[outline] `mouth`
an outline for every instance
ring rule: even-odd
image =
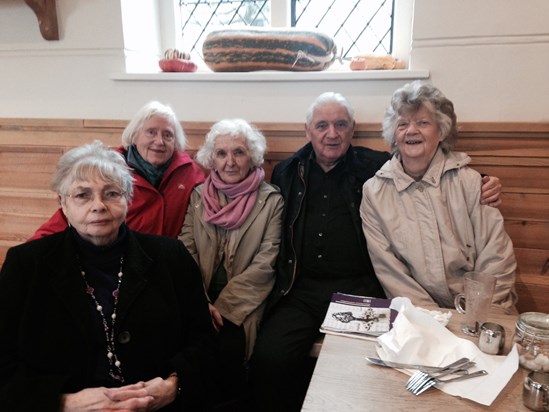
[[[111,221],[107,220],[95,220],[97,221],[93,221],[88,224],[92,225],[105,225],[109,223]]]
[[[422,143],[422,141],[417,139],[409,139],[404,142],[409,145],[414,145]]]

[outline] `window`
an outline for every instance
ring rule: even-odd
[[[178,6],[180,24],[181,48],[196,58],[202,59],[202,44],[209,31],[228,26],[251,26],[270,27],[289,26],[305,29],[319,29],[334,38],[343,59],[349,60],[356,54],[372,53],[389,54],[393,52],[393,32],[394,0],[188,0],[175,0]]]

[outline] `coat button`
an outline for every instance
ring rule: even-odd
[[[126,331],[122,331],[118,336],[118,342],[122,344],[126,344],[130,342],[131,338],[131,336],[130,332]]]

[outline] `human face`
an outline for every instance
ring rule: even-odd
[[[142,158],[149,163],[158,168],[170,160],[175,150],[175,131],[169,120],[160,116],[153,116],[144,122],[142,129],[138,131],[134,138],[133,142]]]
[[[246,140],[243,136],[239,136],[221,135],[216,138],[214,146],[213,155],[214,169],[218,174],[222,181],[226,183],[237,183],[243,180],[248,174],[252,166],[252,164]]]
[[[421,178],[428,168],[442,138],[442,134],[435,119],[433,112],[423,105],[416,111],[402,113],[397,120],[397,128],[395,134],[396,145],[401,155],[402,160],[406,173],[415,178]]]
[[[331,103],[317,107],[313,114],[310,124],[305,126],[307,139],[311,142],[315,153],[317,162],[325,172],[330,171],[346,153],[350,145],[354,130],[354,124],[345,108],[339,104],[335,103]]]
[[[81,237],[97,246],[110,244],[117,238],[119,229],[125,219],[128,207],[127,200],[119,186],[104,181],[97,176],[87,181],[75,181],[70,185],[66,194],[60,195],[62,209],[68,221],[75,229]]]

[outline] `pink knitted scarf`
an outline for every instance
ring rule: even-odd
[[[212,170],[205,182],[202,193],[202,199],[204,207],[204,220],[209,223],[216,225],[229,230],[240,227],[246,220],[256,202],[258,188],[264,180],[265,173],[263,169],[255,167],[247,177],[238,183],[230,184],[223,182],[216,171]],[[229,203],[222,207],[220,204],[217,190],[221,191],[228,198]]]

